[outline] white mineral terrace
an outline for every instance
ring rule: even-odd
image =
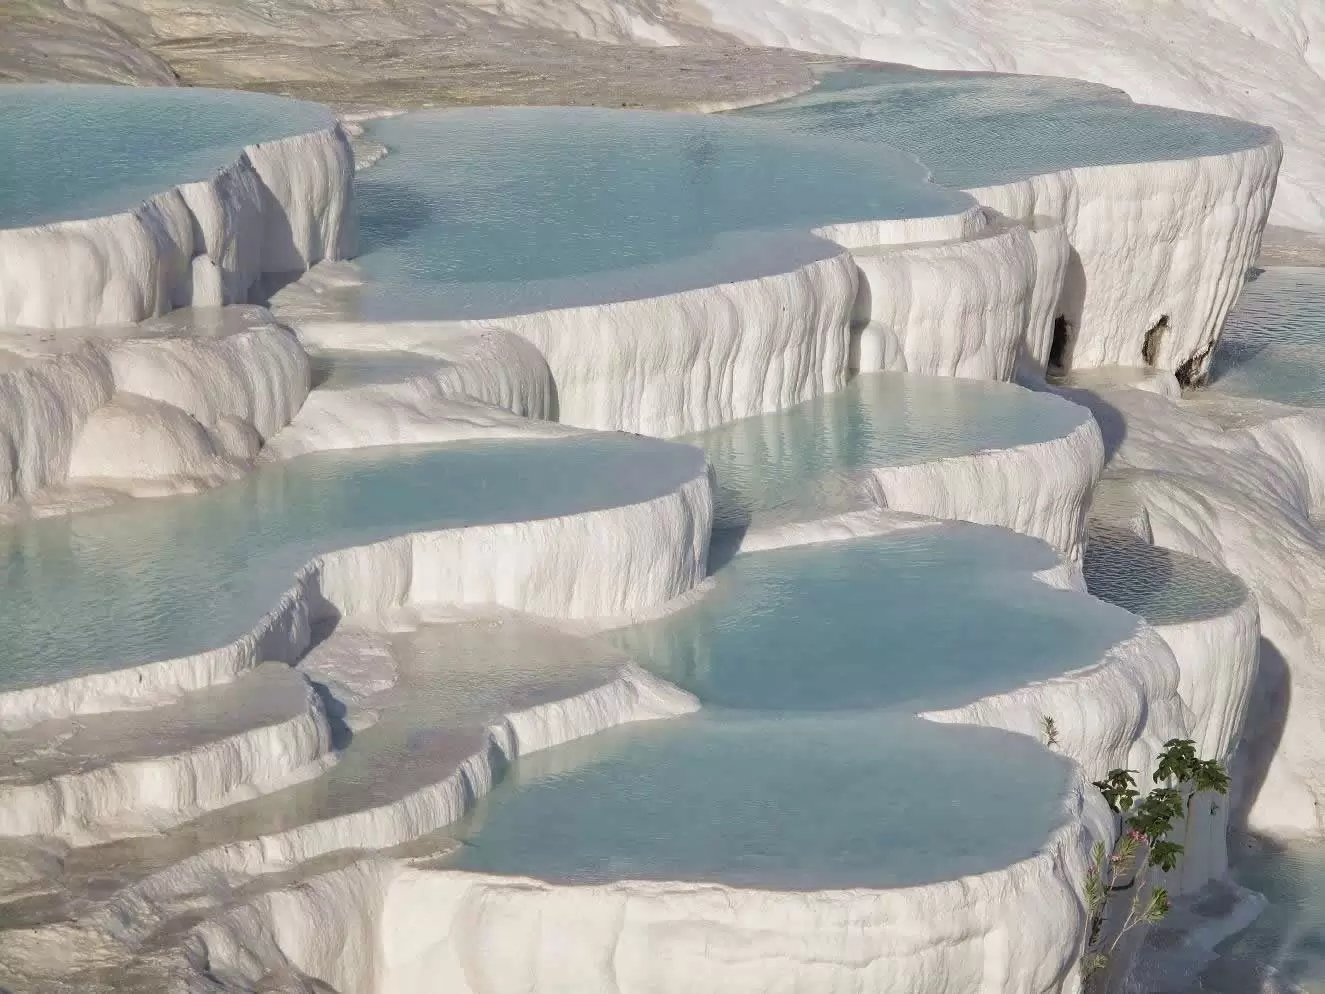
[[[344,994],[765,991],[1044,994],[1082,991],[1090,850],[1119,830],[1093,780],[1120,766],[1149,773],[1166,741],[1185,738],[1233,772],[1233,795],[1194,806],[1169,892],[1195,909],[1229,874],[1229,827],[1304,836],[1324,831],[1325,737],[1319,730],[1325,578],[1325,417],[1315,410],[1179,389],[1203,381],[1269,214],[1281,150],[1273,132],[1249,124],[1132,105],[1114,93],[1040,78],[1009,102],[1018,80],[889,71],[827,78],[815,93],[740,116],[577,109],[424,111],[357,125],[380,147],[358,173],[343,127],[316,105],[221,91],[16,86],[1,91],[0,270],[0,989],[18,992],[334,992]],[[967,117],[994,101],[1003,143],[962,144]],[[1138,951],[1134,942],[1092,984],[1121,992]]]

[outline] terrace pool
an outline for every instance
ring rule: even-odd
[[[255,93],[186,87],[136,87],[103,85],[27,84],[0,86],[0,132],[5,136],[0,155],[0,228],[21,227],[117,213],[180,184],[202,180],[237,161],[246,146],[327,128],[336,122],[331,112],[321,105]]]
[[[1243,121],[1134,103],[1119,90],[1075,80],[987,73],[944,72],[887,66],[826,74],[817,89],[785,101],[739,111],[735,115],[781,125],[805,134],[880,144],[909,152],[931,169],[933,181],[958,190],[1000,184],[1073,167],[1181,159],[1253,148],[1273,140],[1273,130]]]
[[[480,318],[651,296],[782,272],[841,251],[836,246],[808,235],[806,229],[829,222],[955,214],[972,205],[965,195],[930,185],[913,159],[890,149],[797,135],[756,122],[699,115],[576,109],[487,108],[479,110],[424,111],[368,123],[367,135],[389,147],[390,155],[360,176],[361,258],[367,284],[346,294],[346,317],[373,320]]]

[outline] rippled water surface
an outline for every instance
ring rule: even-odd
[[[804,232],[815,224],[860,219],[918,217],[959,212],[971,203],[965,196],[928,184],[915,161],[890,149],[799,135],[753,122],[696,115],[580,109],[487,108],[479,110],[424,111],[369,123],[369,135],[390,147],[390,156],[360,176],[361,244],[368,285],[346,296],[349,315],[370,318],[482,317],[649,296],[785,271],[838,251]]]
[[[233,484],[187,498],[133,501],[104,510],[0,528],[0,632],[6,649],[0,662],[0,690],[180,656],[228,644],[272,610],[300,567],[323,552],[423,530],[540,518],[642,501],[670,491],[703,471],[702,455],[690,447],[618,434],[561,439],[379,448],[310,455],[262,469]]]
[[[1274,139],[1271,129],[1230,119],[1132,103],[1119,91],[1075,80],[979,73],[948,73],[901,68],[859,69],[828,75],[818,89],[785,101],[740,111],[739,115],[781,124],[802,132],[889,145],[913,154],[931,170],[935,181],[954,188],[972,188],[1017,180],[1070,167],[1170,160],[1225,153],[1265,144]]]
[[[1272,400],[1297,406],[1325,407],[1325,269],[1284,267],[1262,270],[1249,280],[1229,317],[1213,360],[1210,387],[1213,391]]]
[[[984,450],[1040,442],[1069,434],[1090,416],[1085,410],[1050,394],[1032,392],[1010,384],[896,373],[871,373],[858,376],[844,389],[777,412],[736,421],[680,439],[703,448],[718,477],[717,519],[718,527],[768,524],[821,517],[855,508],[864,502],[862,491],[869,470],[964,455]]]
[[[237,161],[245,146],[329,127],[335,119],[329,110],[316,104],[253,93],[186,87],[139,87],[59,84],[28,84],[0,86],[0,228],[19,227],[118,212],[179,184],[205,179]]]

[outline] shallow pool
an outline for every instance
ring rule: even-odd
[[[861,482],[870,469],[916,463],[1064,437],[1090,418],[1086,410],[1047,393],[1032,392],[1010,384],[898,373],[869,373],[858,376],[845,389],[772,413],[737,421],[680,439],[703,448],[717,475],[717,527],[755,526],[833,515],[862,505]]]
[[[1132,103],[1121,91],[1076,80],[994,74],[943,72],[896,67],[828,73],[817,90],[784,101],[739,111],[737,115],[785,126],[798,132],[888,145],[912,154],[931,169],[935,182],[954,188],[972,188],[1008,182],[1072,167],[1169,160],[1217,154],[1259,146],[1273,140],[1273,130],[1238,120]]]
[[[1298,406],[1325,407],[1325,269],[1284,267],[1254,272],[1228,318],[1212,364],[1210,390],[1240,396],[1261,398]]]
[[[1030,574],[1057,562],[1044,543],[1000,529],[958,526],[738,555],[715,575],[713,591],[688,609],[612,634],[613,643],[661,676],[696,693],[704,703],[745,709],[806,711],[863,708],[901,708],[908,711],[964,705],[980,697],[1097,663],[1111,646],[1133,634],[1137,620],[1120,609],[1042,584]]]
[[[913,159],[889,149],[796,135],[754,122],[697,115],[581,109],[488,108],[479,110],[424,111],[368,123],[368,136],[389,146],[389,156],[359,176],[362,265],[369,284],[346,295],[350,317],[380,319],[485,317],[616,300],[636,299],[791,270],[840,250],[805,233],[816,224],[862,219],[918,217],[956,213],[971,205],[966,196],[930,185]]]
[[[1044,544],[994,528],[956,527],[740,555],[715,575],[715,586],[702,600],[670,616],[603,636],[612,645],[699,697],[705,709],[691,718],[626,727],[526,759],[459,830],[466,843],[449,860],[457,868],[584,884],[623,879],[687,880],[786,889],[905,886],[1001,868],[1033,854],[1065,818],[1063,801],[1071,766],[1034,739],[979,727],[931,724],[913,716],[921,708],[952,706],[1097,662],[1135,629],[1136,619],[1121,610],[1043,585],[1030,574],[1056,561]]]
[[[1250,927],[1215,947],[1220,956],[1201,973],[1199,990],[1211,994],[1249,994],[1254,991],[1269,994],[1325,994],[1325,852],[1318,841],[1307,840],[1282,843],[1263,839],[1251,844],[1244,841],[1230,843],[1231,876],[1238,884],[1263,894],[1268,901],[1264,911]]]
[[[1072,771],[1067,762],[1025,737],[984,728],[938,725],[896,714],[806,715],[702,712],[692,717],[620,728],[523,759],[457,830],[466,843],[446,862],[458,869],[538,878],[564,884],[596,884],[619,880],[697,881],[787,890],[909,886],[1001,868],[1033,855],[1065,817],[1062,799]]]
[[[314,454],[266,467],[235,483],[196,496],[130,502],[103,510],[0,528],[0,638],[6,646],[0,668],[0,689],[16,688],[188,654],[229,644],[272,610],[300,567],[321,553],[421,530],[542,518],[643,501],[671,491],[704,471],[702,454],[690,447],[624,435],[598,435],[555,440],[474,442]]]
[[[1140,616],[1153,625],[1178,624],[1222,616],[1244,603],[1249,594],[1241,582],[1232,574],[1196,558],[1144,542],[1122,527],[1094,524],[1091,529],[1083,563],[1084,578],[1091,594]]]
[[[0,152],[0,228],[19,227],[103,215],[125,210],[176,185],[204,179],[238,160],[245,146],[318,130],[334,125],[334,115],[321,105],[261,94],[201,88],[50,84],[0,86],[0,131],[5,137]]]

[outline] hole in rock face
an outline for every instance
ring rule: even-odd
[[[1071,338],[1072,327],[1063,315],[1059,315],[1055,319],[1049,358],[1048,362],[1050,369],[1064,372]]]
[[[1164,336],[1169,327],[1169,315],[1162,315],[1147,332],[1143,343],[1142,356],[1146,365],[1152,367],[1156,365]]]

